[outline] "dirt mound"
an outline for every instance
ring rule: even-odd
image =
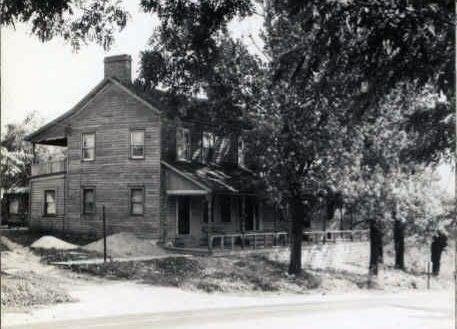
[[[30,247],[36,249],[47,249],[66,250],[70,250],[79,248],[79,246],[72,244],[52,236],[43,236],[34,242]]]
[[[150,256],[164,256],[169,254],[157,245],[155,240],[138,239],[133,233],[122,232],[108,236],[107,239],[107,254],[112,257],[119,258],[133,257]],[[101,239],[82,247],[82,249],[99,253],[103,253],[103,239]]]

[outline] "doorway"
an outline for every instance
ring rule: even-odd
[[[190,234],[190,197],[186,196],[181,196],[177,198],[177,232],[179,236],[188,235]]]

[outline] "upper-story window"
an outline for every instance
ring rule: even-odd
[[[203,132],[202,137],[202,154],[201,152],[202,158],[202,163],[210,163],[214,153],[214,147],[215,141],[214,134],[210,132]]]
[[[177,151],[177,159],[180,160],[190,160],[191,158],[191,139],[190,130],[186,128],[178,128],[177,131],[177,139],[176,144],[177,148],[176,153]]]
[[[83,134],[82,135],[82,159],[85,161],[91,161],[95,159],[95,133],[85,133]]]
[[[9,214],[18,214],[19,212],[19,200],[17,199],[11,199],[9,205]]]
[[[237,143],[237,160],[238,166],[244,167],[245,165],[245,144],[242,138],[240,137],[238,137]]]
[[[130,131],[130,157],[133,159],[144,159],[144,132],[145,131],[141,130]]]

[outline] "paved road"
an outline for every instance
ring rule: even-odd
[[[129,315],[40,323],[4,327],[12,329],[64,329],[74,329],[78,328],[93,329],[117,329],[132,328],[136,329],[163,328],[216,328],[220,329],[231,328],[291,328],[312,329],[316,328],[387,329],[399,328],[410,329],[420,328],[433,329],[447,329],[454,328],[451,301],[445,294],[437,300],[436,295],[418,294],[396,297],[374,296],[370,298],[347,300],[299,303],[283,305],[275,305],[214,309]]]

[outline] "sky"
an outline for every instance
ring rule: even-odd
[[[93,44],[82,47],[78,52],[74,52],[70,45],[58,38],[45,43],[40,42],[35,36],[30,35],[28,26],[20,24],[14,28],[2,29],[2,47],[1,58],[2,62],[1,121],[2,126],[10,122],[21,122],[27,114],[33,111],[37,111],[45,122],[52,120],[71,108],[103,79],[103,60],[105,56],[124,54],[129,54],[133,57],[132,67],[134,78],[137,74],[139,55],[141,51],[147,48],[148,40],[158,22],[155,17],[140,12],[136,1],[124,2],[131,15],[130,19],[125,29],[116,35],[116,41],[110,50],[106,53],[101,46]],[[250,19],[231,24],[230,29],[233,35],[248,42],[250,33],[255,36],[261,24],[261,19],[256,16]],[[449,165],[443,165],[437,169],[442,178],[441,184],[449,193],[454,193],[454,171]]]

